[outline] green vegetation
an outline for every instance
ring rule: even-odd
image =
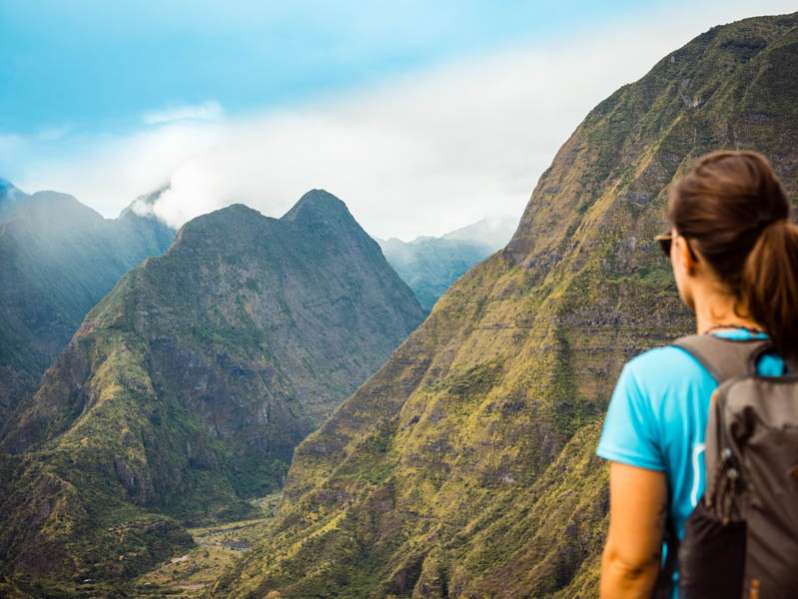
[[[623,87],[594,109],[561,149],[538,184],[511,244],[461,277],[436,304],[427,320],[402,344],[387,363],[296,449],[279,512],[261,543],[217,582],[213,597],[344,597],[594,597],[597,593],[599,555],[607,522],[606,470],[594,455],[602,415],[621,365],[635,353],[692,329],[692,321],[673,291],[667,267],[651,238],[664,227],[664,189],[696,156],[720,147],[756,148],[771,157],[793,200],[798,196],[798,87],[798,15],[747,20],[711,30],[663,59],[640,81]]]
[[[167,560],[198,551],[187,529],[258,517],[261,511],[250,500],[275,492],[282,486],[294,447],[387,358],[390,353],[420,321],[424,313],[409,288],[393,273],[376,245],[355,222],[342,202],[323,191],[307,194],[283,220],[269,219],[239,204],[198,218],[184,226],[167,255],[151,259],[125,276],[87,316],[73,340],[48,371],[34,397],[21,410],[0,446],[0,543],[0,575],[7,576],[9,590],[43,585],[53,594],[80,590],[86,579],[93,589],[128,588],[131,580]],[[327,224],[315,225],[320,216]]]

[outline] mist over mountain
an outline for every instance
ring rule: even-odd
[[[443,235],[444,239],[475,242],[482,245],[493,251],[499,250],[505,246],[517,228],[518,224],[518,217],[504,216],[487,217],[469,225],[460,228]]]
[[[430,311],[437,300],[449,287],[455,281],[470,268],[505,245],[511,237],[517,225],[517,219],[510,217],[487,218],[439,237],[423,236],[407,242],[394,238],[378,240],[386,257],[402,278],[412,289],[425,309]]]
[[[388,264],[376,243],[363,231],[341,200],[322,190],[309,191],[280,219],[269,218],[239,203],[187,222],[165,255],[148,259],[124,276],[111,292],[89,313],[63,353],[47,371],[36,394],[20,410],[2,444],[7,455],[0,454],[0,574],[50,581],[53,590],[83,579],[128,579],[193,544],[184,527],[252,516],[256,511],[249,501],[281,487],[294,447],[385,361],[396,346],[417,326],[425,314],[411,291]]]
[[[24,198],[26,195],[19,190],[10,182],[0,177],[0,223],[8,218],[20,199]]]
[[[622,363],[638,352],[687,332],[694,326],[691,315],[679,302],[669,269],[652,238],[663,229],[667,185],[701,155],[717,148],[752,148],[769,155],[794,205],[798,194],[798,13],[785,16],[753,18],[713,28],[662,59],[640,81],[624,86],[594,108],[563,145],[536,186],[516,232],[507,247],[470,270],[443,295],[426,321],[393,353],[392,358],[296,449],[279,514],[258,548],[219,580],[211,594],[220,597],[594,597],[598,594],[599,560],[606,530],[608,502],[606,468],[594,454],[603,413]]]
[[[44,371],[67,343],[88,311],[111,289],[121,276],[148,256],[161,254],[171,243],[175,232],[156,218],[139,216],[127,210],[114,220],[105,219],[70,195],[49,191],[42,191],[29,195],[0,179],[0,432],[4,427],[8,415],[20,401],[30,396]]]

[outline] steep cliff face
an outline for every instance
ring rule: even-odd
[[[117,219],[107,220],[69,195],[52,192],[38,192],[28,196],[9,183],[0,180],[0,434],[5,429],[7,419],[19,402],[32,394],[44,371],[67,343],[88,311],[109,291],[122,275],[149,256],[161,254],[171,243],[175,232],[158,219],[138,216],[128,210]]]
[[[253,511],[246,499],[269,492],[282,483],[294,446],[380,365],[420,321],[424,313],[412,293],[389,266],[376,243],[364,233],[340,200],[322,190],[308,193],[281,219],[268,218],[240,204],[189,221],[164,257],[151,258],[125,276],[89,314],[5,438],[4,478],[0,486],[0,563],[6,572],[62,577],[102,578],[133,575],[191,541],[180,526],[246,515]]]
[[[564,144],[534,190],[518,230],[507,247],[467,273],[439,300],[429,317],[340,409],[296,450],[279,515],[267,539],[217,584],[214,596],[279,597],[595,597],[599,556],[606,524],[606,469],[594,455],[602,415],[622,363],[636,353],[691,329],[693,320],[677,299],[668,266],[651,240],[664,225],[665,187],[700,154],[722,147],[759,149],[769,155],[794,201],[798,190],[798,15],[750,19],[710,30],[663,59],[643,79],[624,87],[596,107]]]

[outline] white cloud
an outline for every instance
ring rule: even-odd
[[[210,121],[220,119],[223,115],[223,110],[221,105],[216,101],[208,101],[201,104],[169,107],[161,110],[145,113],[142,117],[142,121],[148,125],[157,125],[182,121]]]
[[[236,118],[226,117],[217,102],[148,114],[149,129],[135,135],[97,140],[82,154],[40,164],[26,183],[28,189],[46,187],[68,191],[110,216],[136,196],[171,181],[171,187],[154,209],[173,225],[231,202],[243,202],[270,216],[280,216],[307,190],[319,186],[343,198],[358,221],[374,236],[409,239],[421,234],[441,234],[495,213],[520,215],[536,182],[560,146],[589,110],[621,85],[642,77],[658,60],[713,25],[756,14],[788,12],[788,2],[762,2],[754,9],[742,2],[728,2],[707,7],[650,13],[595,31],[574,31],[567,39],[514,48],[398,78],[381,85],[315,101],[292,109]]]

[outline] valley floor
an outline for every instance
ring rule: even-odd
[[[188,598],[201,597],[226,568],[246,554],[263,535],[279,504],[280,494],[275,493],[254,501],[255,505],[261,509],[262,517],[227,523],[211,527],[188,529],[198,547],[187,553],[165,562],[155,569],[141,576],[134,581],[136,596],[161,596]]]

